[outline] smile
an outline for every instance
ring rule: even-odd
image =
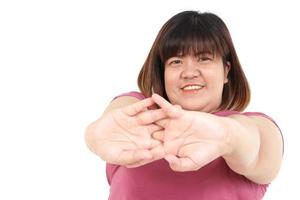
[[[201,88],[205,87],[205,85],[194,84],[192,85],[187,85],[181,88],[181,89],[185,91],[198,90],[203,89]]]

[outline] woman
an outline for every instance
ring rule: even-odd
[[[268,185],[276,176],[280,168],[283,150],[283,143],[280,130],[272,119],[263,113],[251,112],[242,113],[250,101],[250,90],[236,53],[227,27],[219,17],[211,13],[201,13],[193,11],[185,11],[174,16],[163,25],[140,72],[138,79],[138,83],[141,93],[133,92],[123,94],[114,99],[108,107],[102,117],[88,127],[86,133],[86,140],[90,149],[107,162],[107,177],[111,187],[110,194],[110,200],[128,199],[132,200],[139,199],[183,199],[187,200],[202,199],[216,200],[227,199],[233,200],[238,199],[262,199]]]

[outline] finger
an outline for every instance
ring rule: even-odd
[[[150,146],[147,146],[148,149],[151,149],[156,147],[163,144],[162,143],[162,142],[158,140],[154,139],[151,139],[151,143]]]
[[[164,158],[165,154],[165,153],[164,149],[162,145],[160,145],[150,150],[152,154],[152,159],[148,160],[142,160],[132,164],[128,165],[125,166],[128,168],[132,168],[141,166],[155,161]]]
[[[144,160],[148,160],[152,159],[152,153],[148,150],[142,149],[138,149],[140,150],[126,150],[121,152],[116,162],[117,164],[122,165],[128,165],[139,162],[139,161]]]
[[[166,112],[162,109],[158,109],[154,110],[149,110],[139,113],[136,117],[137,123],[143,125],[154,123],[156,121],[163,119],[167,117]]]
[[[180,164],[178,163],[180,162],[179,159],[180,158],[178,158],[172,154],[168,154],[164,157],[165,159],[169,164],[170,168],[175,171],[177,171],[174,169],[177,169]]]
[[[158,125],[154,124],[151,124],[147,126],[149,133],[151,134],[157,131],[163,130],[164,128]]]
[[[171,137],[170,134],[164,136],[164,143],[165,141],[164,146],[165,150],[168,154],[177,155],[178,155],[180,149],[183,144],[185,139],[183,138],[179,138],[175,139],[169,138]]]
[[[162,97],[159,95],[154,93],[152,96],[152,98],[156,104],[160,106],[160,107],[165,109],[166,110],[171,110],[173,106],[173,105],[166,100]]]
[[[145,110],[149,107],[155,104],[154,103],[154,102],[152,98],[147,98],[131,105],[127,106],[123,108],[122,107],[122,111],[126,114],[130,116],[133,116]]]
[[[146,164],[150,163],[154,160],[152,159],[148,160],[142,160],[132,164],[126,165],[125,166],[125,167],[130,168],[134,168],[139,167]]]
[[[183,172],[190,171],[195,171],[199,169],[198,165],[189,158],[188,157],[180,158],[177,157],[173,155],[168,154],[170,155],[165,156],[165,158],[169,163],[171,169],[175,171]]]
[[[170,121],[170,119],[166,118],[168,119],[163,119],[153,122],[156,124],[161,127],[166,128],[168,125]]]
[[[181,107],[178,105],[175,106],[170,103],[162,97],[157,94],[153,94],[152,97],[152,98],[156,104],[160,106],[160,107],[166,111],[169,117],[179,117],[181,114]]]
[[[153,133],[152,136],[153,138],[162,142],[164,141],[164,131],[157,131]]]
[[[150,150],[152,154],[154,162],[156,160],[159,160],[165,157],[166,154],[164,148],[162,144],[159,145],[154,148]]]

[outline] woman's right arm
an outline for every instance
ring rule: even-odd
[[[152,134],[157,131],[161,130],[160,126],[153,123],[156,121],[166,117],[164,112],[160,109],[150,110],[147,109],[155,104],[151,98],[140,100],[134,97],[124,96],[114,99],[105,110],[102,116],[97,120],[88,126],[86,130],[85,137],[87,145],[91,151],[107,162],[112,164],[123,165],[129,167],[136,167],[164,157],[161,142],[152,138]]]

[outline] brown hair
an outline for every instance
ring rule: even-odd
[[[165,89],[164,82],[164,63],[169,58],[178,55],[179,53],[183,56],[190,54],[198,55],[202,52],[208,52],[222,57],[224,66],[228,61],[231,67],[228,76],[228,82],[224,85],[221,104],[218,110],[232,110],[241,111],[246,108],[250,100],[250,90],[248,82],[241,66],[237,55],[229,32],[224,22],[217,16],[211,13],[201,13],[194,11],[184,11],[174,16],[165,23],[159,32],[138,77],[138,85],[142,93],[147,97],[152,95],[152,93],[156,93],[168,99]]]

